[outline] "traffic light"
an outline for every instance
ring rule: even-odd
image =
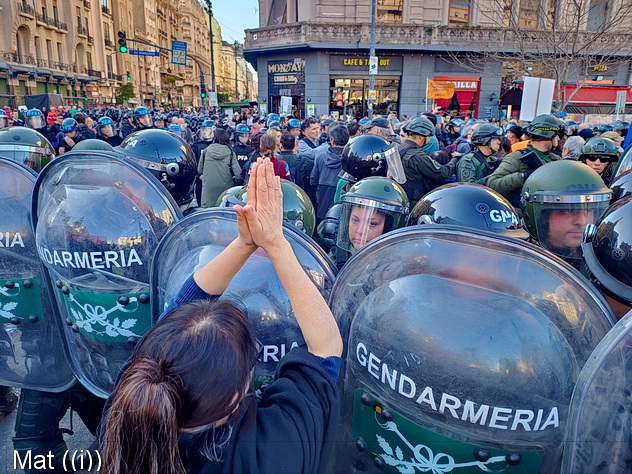
[[[207,93],[206,84],[202,83],[200,85],[200,97],[204,99],[205,98],[207,97]]]
[[[119,30],[118,35],[119,41],[118,39],[119,47],[119,52],[123,53],[127,53],[128,52],[127,41],[126,32],[124,31],[120,31]]]
[[[132,80],[131,75],[131,74],[128,70],[126,77],[126,79],[128,82]]]

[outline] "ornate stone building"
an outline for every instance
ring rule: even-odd
[[[257,90],[257,85],[254,80],[253,74],[244,57],[243,52],[243,45],[237,42],[231,43],[224,41],[222,43],[222,60],[221,79],[219,91],[229,96],[229,102],[235,102],[256,100]]]
[[[630,54],[632,50],[632,35],[626,33],[632,11],[616,0],[437,0],[377,0],[376,55],[379,59],[373,94],[369,90],[369,51],[371,40],[371,0],[259,0],[260,27],[246,32],[245,56],[259,72],[259,103],[270,111],[278,113],[282,97],[291,97],[291,112],[302,116],[331,112],[361,116],[366,114],[369,95],[374,97],[375,111],[381,113],[392,111],[412,116],[436,106],[445,106],[460,113],[469,112],[481,117],[497,116],[503,104],[498,100],[506,87],[528,74],[556,78],[561,91],[557,101],[565,101],[581,88],[591,94],[581,94],[582,102],[571,103],[577,108],[614,108],[617,90],[630,90]],[[450,83],[454,93],[450,97],[432,98],[428,88],[429,81]],[[585,46],[580,51],[574,43]]]

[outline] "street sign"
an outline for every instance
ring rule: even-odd
[[[152,56],[158,57],[161,54],[157,51],[153,51],[135,50],[130,50],[128,51],[130,55]]]
[[[172,64],[182,65],[186,65],[187,47],[187,43],[179,41],[172,41]]]
[[[376,90],[369,90],[369,99],[373,101],[376,101],[377,99],[377,94]]]
[[[615,112],[617,115],[625,113],[626,98],[627,92],[628,91],[623,90],[621,91],[617,91],[617,97],[616,101]]]
[[[378,73],[378,57],[376,56],[370,56],[369,61],[369,74],[372,75],[377,75]]]
[[[217,92],[210,92],[208,95],[208,102],[209,106],[217,107],[218,105],[218,101]]]

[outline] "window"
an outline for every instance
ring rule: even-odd
[[[108,0],[102,0],[101,2],[103,7],[107,8],[108,6]]]
[[[107,55],[109,56],[106,56],[106,65],[107,69],[108,77],[111,77],[113,74],[112,60],[112,56],[111,55]]]
[[[87,17],[84,18],[85,22],[85,26],[87,33],[88,37],[90,35],[90,31],[88,19]]]
[[[49,62],[54,62],[55,58],[54,57],[52,43],[52,41],[47,39],[46,42],[47,55]]]
[[[377,21],[381,23],[401,23],[402,21],[403,0],[377,0]]]
[[[35,46],[36,58],[39,59],[42,57],[41,54],[41,40],[39,36],[35,36],[34,41],[35,39]]]
[[[81,28],[82,26],[81,11],[79,7],[76,7],[77,19],[77,23],[78,27]]]
[[[103,25],[104,39],[108,41],[110,40],[110,30],[109,23],[107,22],[103,22]]]
[[[62,63],[64,62],[63,47],[62,43],[58,42],[57,45],[57,54],[58,60],[61,64]]]
[[[57,2],[53,2],[53,19],[56,21],[54,22],[59,22],[59,16]]]
[[[92,58],[92,53],[88,52],[86,54],[86,59],[88,71],[93,69]]]
[[[607,17],[607,0],[592,0],[590,3],[587,22],[586,29],[590,31],[598,31],[602,29],[605,25]]]
[[[465,26],[469,25],[469,1],[465,0],[450,0],[449,4],[449,8],[448,25],[452,26],[465,25]]]
[[[287,0],[272,0],[272,4],[270,9],[270,13],[267,26],[272,26],[282,24],[287,22]]]
[[[520,4],[518,22],[520,28],[535,29],[539,27],[540,0],[521,0]]]

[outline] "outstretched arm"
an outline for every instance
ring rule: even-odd
[[[342,354],[343,343],[337,324],[326,302],[320,292],[303,269],[296,257],[291,246],[283,234],[282,226],[283,212],[281,187],[279,178],[274,175],[273,166],[269,159],[259,160],[253,165],[249,187],[249,201],[243,210],[253,241],[265,250],[290,300],[294,313],[310,352],[317,356],[325,358]]]

